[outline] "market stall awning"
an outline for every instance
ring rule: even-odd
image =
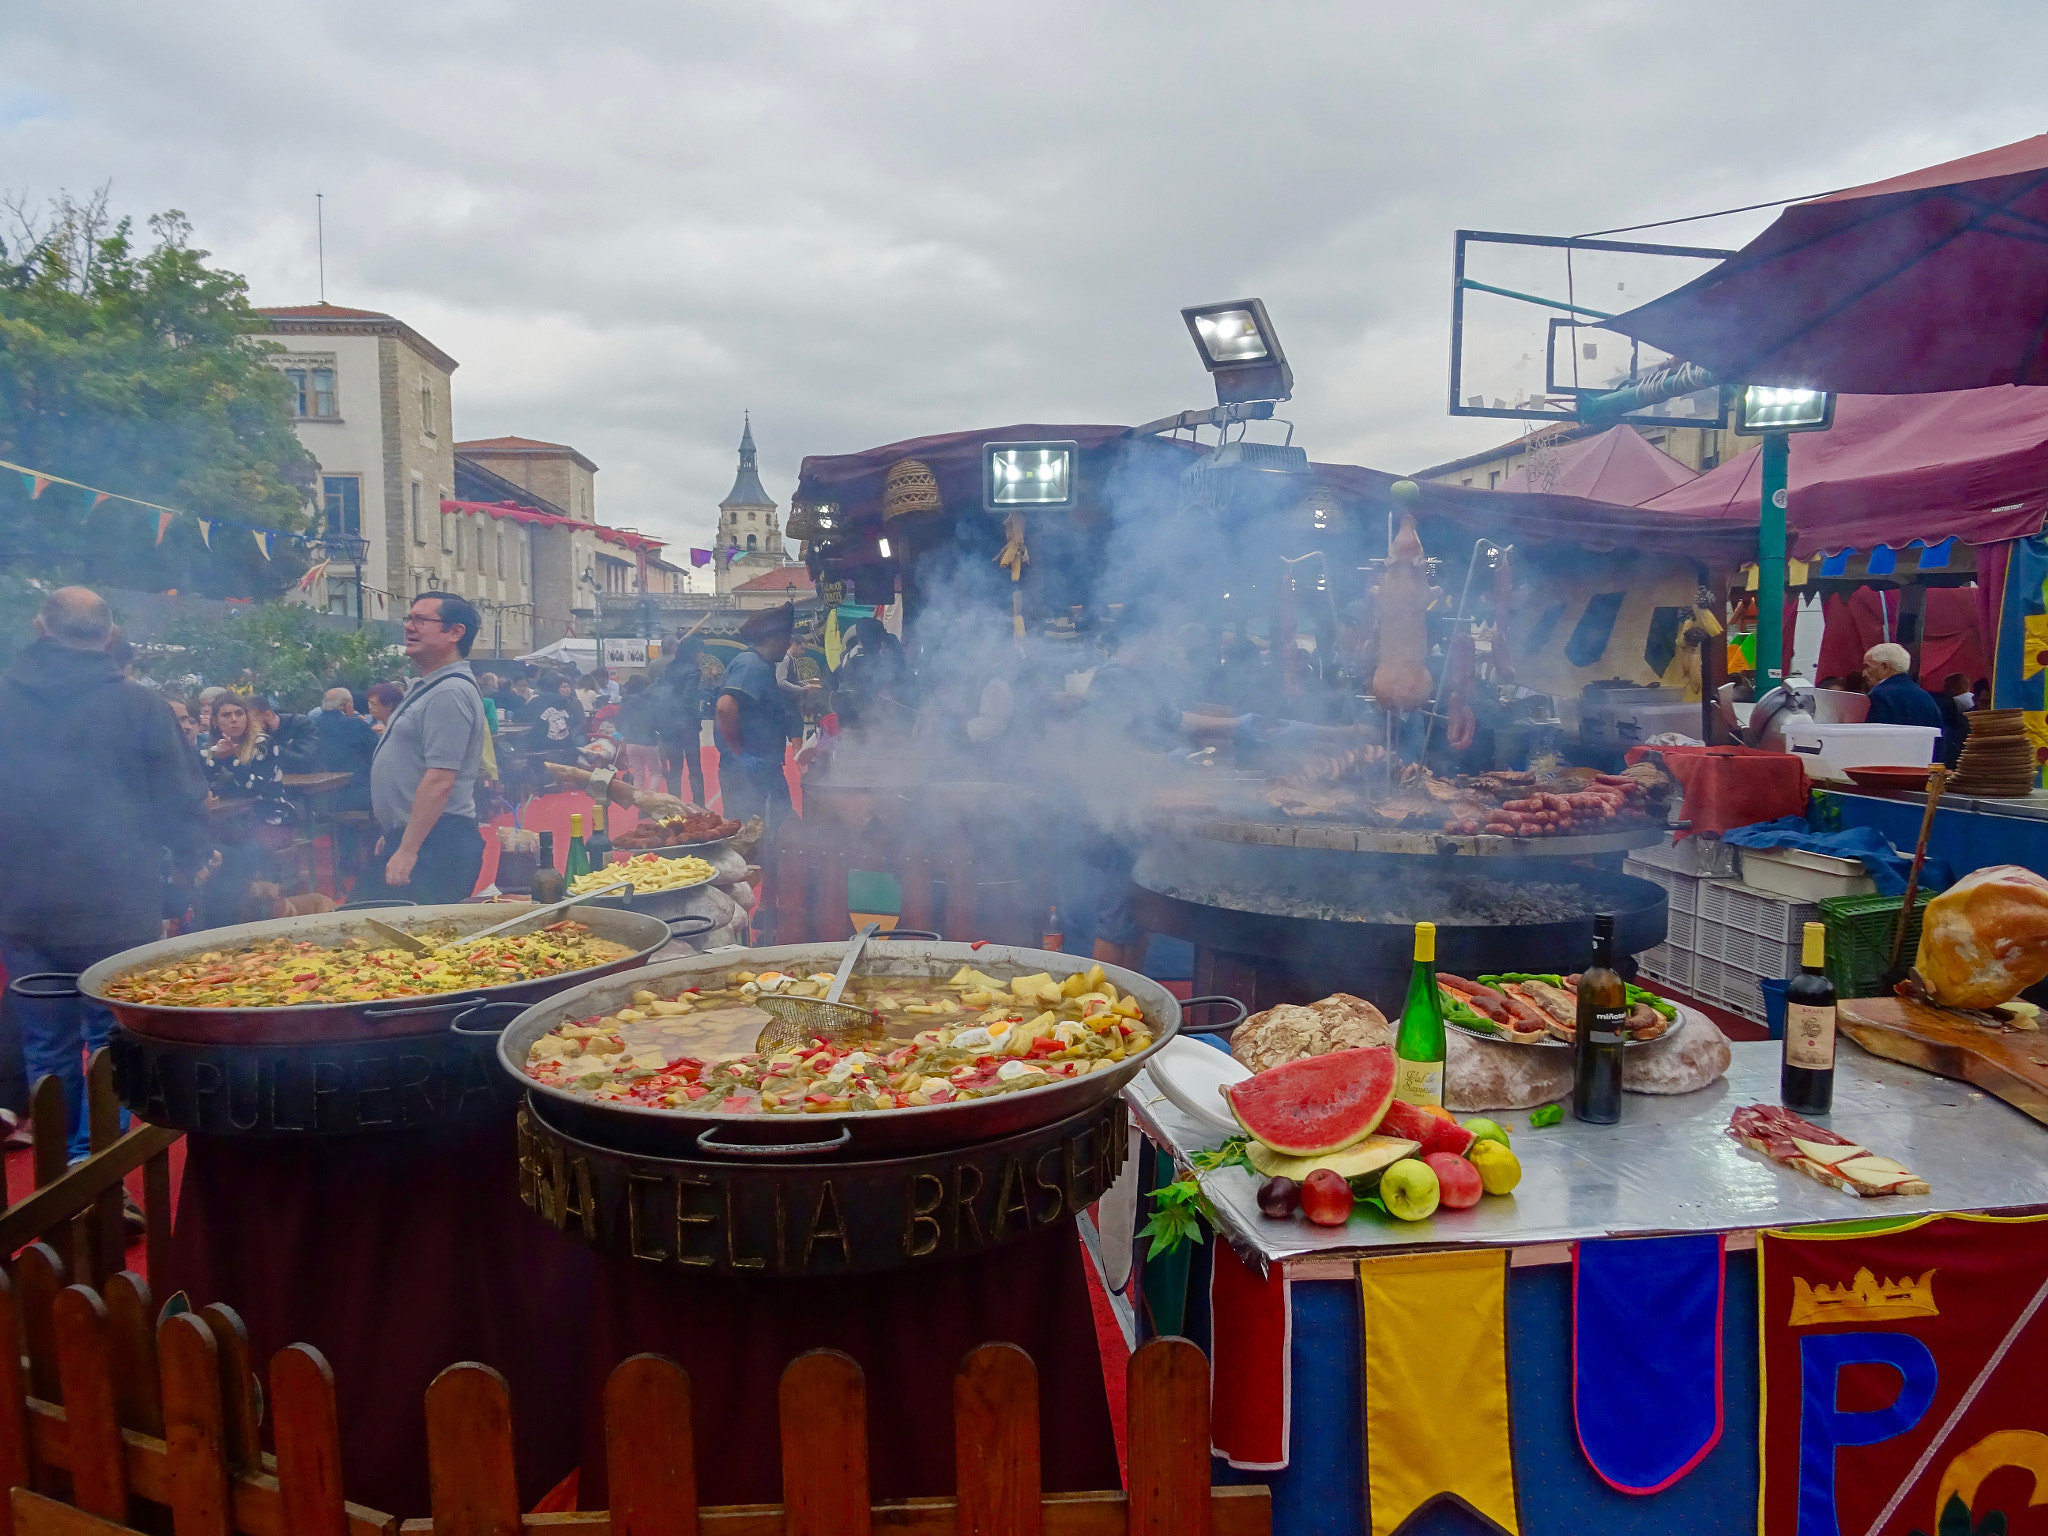
[[[1651,443],[1632,427],[1619,425],[1599,434],[1551,446],[1533,446],[1497,489],[1504,492],[1542,492],[1579,497],[1615,505],[1635,506],[1695,478],[1696,473]]]
[[[2048,135],[1794,205],[1734,256],[1677,290],[1603,324],[1711,370],[1724,380],[1871,394],[1917,394],[2011,384],[2048,384]]]
[[[1838,401],[1833,429],[1791,437],[1789,521],[1794,555],[1807,558],[1844,549],[1903,548],[1917,540],[1933,546],[1955,536],[1974,546],[2038,533],[2048,512],[2048,388],[2005,387],[1921,395],[1845,395]],[[1752,449],[1707,474],[1643,503],[1641,511],[1722,522],[1735,517],[1753,531],[1759,519],[1759,448]]]

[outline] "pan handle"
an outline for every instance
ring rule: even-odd
[[[392,908],[415,907],[417,903],[404,899],[381,899],[347,903],[337,908],[338,911],[353,911]]]
[[[438,1012],[453,1008],[466,1008],[490,1001],[480,991],[441,996],[434,1001],[401,1007],[379,1006],[366,1007],[360,1016],[367,1022],[380,1022],[388,1019],[419,1014]]]
[[[878,931],[869,937],[873,939],[906,938],[943,942],[942,935],[932,930],[913,930],[900,928],[889,931]]]
[[[673,919],[665,920],[672,940],[680,940],[698,937],[709,932],[716,925],[714,919],[708,915],[694,914]],[[685,925],[696,924],[702,925],[684,932]]]
[[[1226,995],[1209,995],[1182,1000],[1180,1006],[1184,1016],[1180,1034],[1219,1034],[1234,1028],[1247,1017],[1248,1009],[1239,999]],[[1234,1016],[1220,1023],[1192,1025],[1185,1022],[1185,1014],[1188,1009],[1199,1006],[1225,1004],[1235,1009]]]
[[[827,1141],[773,1144],[736,1144],[713,1140],[719,1127],[708,1128],[695,1139],[700,1150],[717,1155],[762,1158],[796,1157],[811,1154],[838,1151],[851,1141],[850,1129],[842,1126],[835,1139]]]
[[[78,974],[59,972],[28,973],[15,978],[9,983],[8,990],[19,997],[31,1000],[60,1000],[80,997]]]
[[[447,1027],[452,1034],[468,1038],[496,1039],[506,1027],[525,1011],[529,1004],[511,1001],[491,1001],[477,1004],[464,1010],[453,1017]],[[495,1027],[465,1028],[465,1023],[482,1015],[488,1015],[493,1010],[507,1010]]]

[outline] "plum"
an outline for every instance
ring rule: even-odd
[[[1277,1174],[1261,1185],[1257,1197],[1261,1213],[1270,1218],[1284,1218],[1292,1216],[1300,1205],[1301,1186],[1291,1178]]]
[[[1354,1204],[1353,1193],[1347,1181],[1333,1169],[1319,1168],[1310,1172],[1300,1187],[1300,1203],[1303,1212],[1312,1223],[1328,1226],[1341,1226],[1350,1218]]]

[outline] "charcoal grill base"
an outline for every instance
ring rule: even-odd
[[[516,1108],[522,1091],[496,1065],[494,1036],[464,1038],[448,1032],[360,1041],[267,1047],[160,1040],[117,1025],[110,1040],[117,1094],[126,1109],[147,1122],[180,1130],[241,1137],[306,1138],[377,1134],[465,1124]]]
[[[1120,1095],[1054,1123],[1006,1138],[924,1155],[851,1162],[669,1159],[617,1151],[577,1139],[554,1126],[531,1097],[519,1114],[520,1196],[538,1217],[598,1248],[675,1271],[770,1277],[850,1275],[942,1262],[993,1249],[1072,1219],[1112,1185],[1127,1155],[1128,1119]]]

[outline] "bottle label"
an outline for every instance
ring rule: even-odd
[[[1046,951],[1053,952],[1064,952],[1064,938],[1062,933],[1042,934],[1041,943],[1041,948]]]
[[[1443,1085],[1444,1065],[1441,1061],[1423,1062],[1398,1059],[1393,1097],[1417,1107],[1441,1106]]]
[[[1590,1038],[1595,1044],[1610,1045],[1621,1044],[1629,1038],[1628,1009],[1594,1011],[1588,1021]]]
[[[1791,1003],[1787,1009],[1784,1058],[1788,1065],[1811,1070],[1831,1070],[1835,1063],[1836,1009],[1832,1006]]]

